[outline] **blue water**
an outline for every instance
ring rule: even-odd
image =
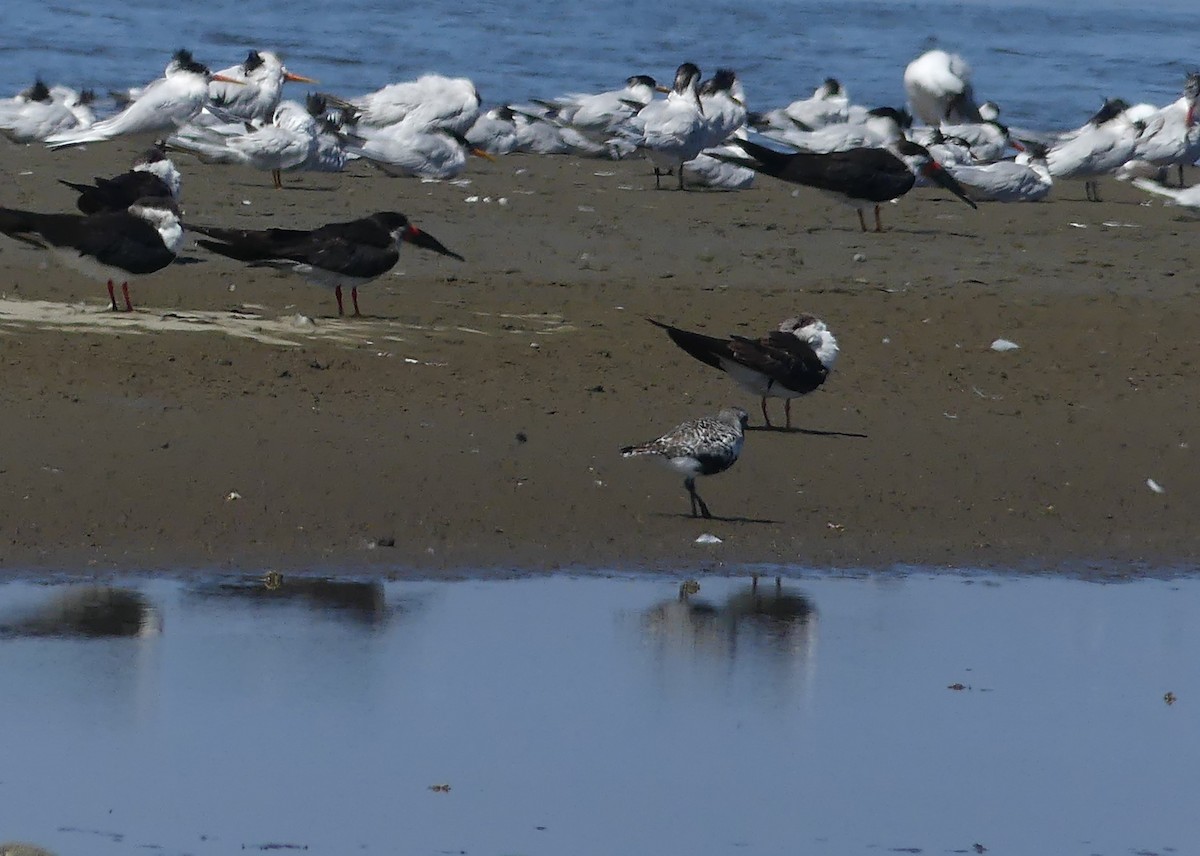
[[[1005,120],[1024,127],[1053,128],[1078,125],[1107,95],[1162,104],[1177,98],[1189,63],[1196,63],[1196,13],[1190,0],[1127,4],[1123,0],[1023,2],[881,2],[877,0],[721,0],[683,5],[624,0],[600,3],[565,3],[560,0],[464,0],[451,4],[419,4],[372,0],[288,0],[171,3],[154,0],[47,2],[43,0],[6,0],[0,38],[0,93],[16,92],[39,74],[51,81],[106,90],[143,83],[159,75],[173,49],[187,47],[214,69],[238,63],[250,47],[279,49],[293,71],[320,78],[322,89],[350,96],[429,71],[472,77],[488,104],[611,88],[632,73],[648,73],[668,82],[678,62],[691,59],[709,72],[718,66],[734,67],[744,80],[751,108],[766,109],[806,95],[827,75],[840,78],[858,104],[897,104],[903,102],[902,71],[906,63],[932,44],[961,53],[973,64],[978,96],[1000,102]]]
[[[446,854],[550,856],[927,853],[1068,854],[1195,853],[1200,836],[1200,659],[1200,579],[1149,579],[1111,585],[1068,578],[889,573],[765,580],[703,577],[688,601],[680,600],[678,578],[549,578],[502,581],[352,581],[330,586],[288,576],[274,592],[251,580],[126,580],[103,595],[122,620],[78,622],[79,585],[0,584],[0,839],[28,839],[61,853],[112,856],[141,852],[211,856],[286,846],[312,854]]]

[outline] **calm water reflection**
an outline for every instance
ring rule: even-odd
[[[0,839],[31,840],[65,854],[123,854],[150,847],[161,853],[216,854],[293,844],[312,853],[626,854],[946,852],[1057,853],[1189,852],[1200,836],[1194,797],[1200,790],[1200,623],[1200,581],[1189,579],[1102,585],[1065,579],[915,574],[766,580],[704,578],[695,592],[670,579],[559,577],[497,582],[409,582],[286,580],[133,581],[111,588],[8,583],[0,591]]]

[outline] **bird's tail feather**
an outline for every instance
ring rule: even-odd
[[[649,322],[665,330],[675,344],[694,358],[715,368],[721,368],[721,358],[730,356],[728,343],[724,340],[698,333],[683,330],[648,318]]]

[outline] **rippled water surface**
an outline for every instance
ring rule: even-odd
[[[612,88],[632,73],[648,73],[668,82],[676,65],[687,58],[709,71],[720,65],[734,68],[743,76],[752,108],[766,109],[806,95],[827,75],[841,78],[856,101],[872,105],[903,102],[902,71],[905,64],[932,43],[962,53],[973,63],[979,96],[999,101],[1009,122],[1051,128],[1079,125],[1108,95],[1163,104],[1177,97],[1189,63],[1196,64],[1194,4],[1180,0],[1132,5],[1117,0],[1028,2],[883,2],[879,0],[726,0],[675,6],[625,0],[603,3],[563,3],[556,0],[465,0],[451,4],[402,4],[376,0],[171,3],[129,0],[120,3],[5,0],[5,26],[0,29],[0,94],[27,87],[34,75],[102,91],[146,82],[159,74],[172,51],[184,45],[215,69],[239,63],[248,47],[279,48],[293,69],[319,78],[325,89],[349,96],[428,71],[473,77],[488,104]]]
[[[1194,796],[1200,792],[1200,579],[1104,584],[1057,578],[890,574],[761,580],[703,577],[699,591],[682,597],[675,579],[557,577],[495,582],[324,582],[290,576],[272,591],[257,580],[137,581],[105,588],[23,582],[0,585],[0,839],[29,839],[64,854],[224,854],[287,847],[314,854],[757,854],[910,852],[1104,854],[1191,852],[1200,836]]]

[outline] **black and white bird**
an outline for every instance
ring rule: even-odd
[[[745,428],[748,420],[747,412],[739,407],[730,407],[720,411],[716,417],[705,417],[682,423],[656,440],[645,443],[622,447],[622,457],[654,456],[685,476],[684,484],[689,495],[692,516],[712,517],[708,507],[695,490],[695,480],[697,476],[713,475],[729,469],[737,460],[743,445]]]
[[[432,236],[413,225],[404,214],[393,212],[379,212],[357,220],[329,224],[310,230],[281,229],[247,230],[189,225],[188,228],[216,240],[198,240],[198,244],[218,254],[254,265],[293,271],[315,284],[334,289],[340,315],[344,314],[342,287],[350,287],[355,316],[360,315],[357,294],[358,288],[380,277],[396,265],[402,241],[463,261],[463,257],[448,249]]]
[[[196,61],[188,50],[179,50],[164,70],[164,76],[147,85],[137,98],[118,114],[83,129],[62,131],[46,138],[48,147],[55,148],[108,140],[121,136],[172,131],[194,118],[203,108],[209,97],[209,82],[215,80],[237,85],[242,82],[212,72],[204,65]]]
[[[181,176],[174,164],[159,147],[152,147],[134,159],[130,170],[111,178],[96,177],[91,185],[76,183],[60,179],[60,183],[80,193],[75,206],[85,214],[93,214],[102,211],[117,211],[125,209],[138,200],[150,197],[169,198],[179,202],[181,187]]]
[[[954,178],[920,145],[902,139],[891,148],[866,147],[828,153],[782,152],[745,140],[734,140],[749,157],[718,155],[719,159],[742,165],[787,182],[809,186],[826,192],[857,210],[862,231],[867,229],[862,209],[874,205],[876,232],[883,231],[880,215],[880,204],[902,197],[914,186],[917,172],[950,191],[973,208],[977,207]]]
[[[772,426],[767,409],[767,398],[782,398],[785,402],[786,428],[791,428],[790,401],[814,391],[825,382],[837,359],[839,348],[836,338],[823,321],[808,313],[783,320],[776,329],[757,339],[737,335],[721,338],[684,330],[650,319],[651,323],[665,330],[675,344],[697,360],[725,372],[744,389],[760,397],[763,417],[767,427]]]
[[[701,72],[694,63],[686,62],[678,67],[672,89],[665,100],[653,100],[629,120],[633,142],[646,151],[654,165],[656,189],[660,187],[660,175],[674,173],[678,179],[678,189],[684,189],[682,165],[696,157],[706,146],[710,133],[699,93]]]
[[[159,271],[172,263],[183,243],[183,232],[176,203],[171,198],[149,197],[137,201],[126,209],[100,212],[89,215],[32,212],[0,207],[0,232],[37,247],[53,250],[64,264],[86,275],[106,281],[113,312],[118,310],[113,283],[120,280],[126,311],[133,311],[128,285],[131,279]]]

